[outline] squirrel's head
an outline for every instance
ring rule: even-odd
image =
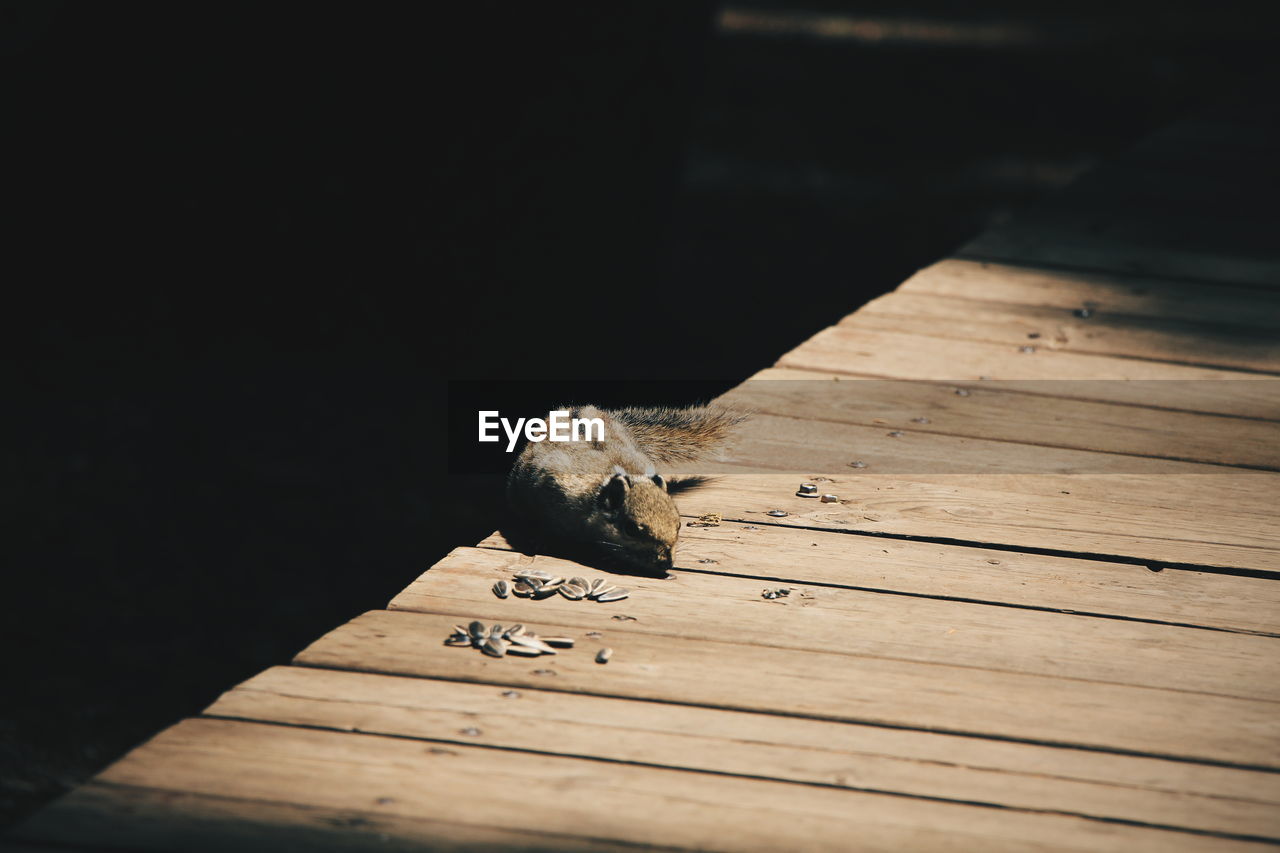
[[[665,479],[650,469],[642,476],[628,474],[618,466],[602,486],[598,499],[604,523],[602,532],[607,538],[612,550],[627,561],[647,569],[668,568],[672,565],[673,552],[680,526],[678,511],[668,492]]]

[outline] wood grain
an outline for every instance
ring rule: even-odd
[[[447,648],[441,643],[458,621],[457,617],[396,611],[371,611],[323,636],[294,659],[302,665],[534,688],[899,727],[1280,769],[1280,744],[1276,703],[1159,689],[982,670],[956,666],[747,645],[731,639],[711,641],[616,631],[611,635],[614,658],[603,667],[587,651],[554,655],[554,661],[486,657],[472,649]],[[524,623],[545,637],[581,633],[571,626],[538,620]]]
[[[1150,571],[1146,566],[1000,550],[865,536],[838,531],[789,527],[770,517],[769,524],[746,524],[727,520],[717,527],[682,529],[676,556],[677,567],[756,579],[763,584],[787,584],[804,577],[809,583],[927,597],[1201,626],[1234,631],[1280,635],[1280,585],[1269,580],[1182,570]],[[505,538],[496,533],[482,542],[481,547],[511,550]],[[746,517],[760,519],[766,516],[758,510]]]
[[[763,470],[820,471],[831,472],[846,468],[851,461],[862,461],[881,474],[913,475],[975,474],[980,475],[1118,475],[1127,474],[1168,477],[1231,474],[1220,467],[1164,458],[1063,448],[1026,441],[992,440],[918,429],[916,423],[869,425],[756,412],[739,430],[729,459],[742,467],[749,465]],[[741,395],[731,392],[720,399],[750,405],[753,397],[766,392],[753,390]],[[988,413],[981,411],[988,398],[964,408],[976,419],[985,418]],[[1268,425],[1280,436],[1280,424],[1254,423],[1253,431],[1266,434]],[[808,408],[794,414],[809,415]],[[1152,449],[1158,449],[1153,436]]]
[[[583,837],[572,833],[470,824],[446,814],[428,817],[406,815],[390,803],[370,803],[365,790],[350,790],[343,805],[330,793],[327,806],[315,804],[326,797],[313,795],[307,788],[318,779],[301,766],[306,758],[297,755],[276,777],[282,786],[277,790],[245,792],[231,783],[220,786],[231,793],[219,795],[167,788],[107,783],[96,779],[74,790],[17,828],[16,832],[39,840],[23,851],[110,850],[221,853],[232,851],[331,853],[461,851],[635,851],[635,846],[625,841]],[[187,761],[187,756],[169,751],[165,760]],[[233,755],[219,763],[244,760],[242,756]],[[406,776],[398,784],[406,786],[416,784]],[[144,759],[159,760],[144,752]],[[334,772],[322,764],[321,772]]]
[[[1089,306],[1099,318],[1115,314],[1124,317],[1270,328],[1280,327],[1280,293],[1252,288],[1187,282],[1174,279],[1107,273],[1097,273],[948,258],[919,271],[896,289],[896,294],[923,294],[984,302],[1009,303],[1057,311],[1069,318],[1074,310]]]
[[[813,786],[460,745],[426,746],[414,740],[199,718],[178,724],[102,773],[104,785],[175,791],[203,798],[224,798],[343,811],[346,819],[330,832],[372,845],[374,837],[453,850],[468,843],[493,848],[500,832],[527,834],[537,848],[570,836],[609,849],[621,843],[704,850],[847,849],[852,838],[864,850],[938,849],[1214,850],[1259,848],[1245,842],[1054,815],[1037,814]],[[173,811],[158,805],[149,823],[173,839],[184,841],[194,835],[184,817],[191,812],[189,799]],[[84,820],[73,799],[42,814],[44,822]],[[214,816],[200,828],[204,838],[241,819],[234,812],[220,821]],[[423,779],[440,780],[446,784],[423,785]]]
[[[1017,346],[836,326],[825,329],[779,359],[778,366],[883,378],[932,381],[972,388],[985,380],[998,381],[1005,390],[1186,411],[1271,419],[1280,418],[1280,403],[1274,379],[1264,375],[1108,356],[1037,349],[1034,353],[1023,353]],[[1053,383],[1046,380],[1073,380],[1069,383]],[[1150,380],[1181,380],[1166,383]]]
[[[600,573],[572,562],[513,550],[501,535],[453,552],[378,611],[367,612],[218,699],[203,717],[176,724],[21,825],[0,849],[263,850],[922,850],[1253,850],[1280,844],[1280,560],[1280,392],[1280,263],[1273,248],[1277,222],[1232,201],[1274,172],[1274,134],[1256,112],[1213,117],[1163,134],[997,229],[803,344],[721,400],[755,411],[731,454],[705,468],[710,481],[677,497],[686,519],[718,512],[719,527],[685,527],[670,579],[626,578],[632,597],[612,604],[495,598],[491,582],[531,563],[565,575]],[[551,657],[498,659],[441,644],[454,624],[478,618],[576,637],[577,645]],[[830,504],[795,496],[802,479],[839,498]],[[781,586],[791,594],[766,601],[761,589]],[[594,663],[595,649],[614,648],[609,664]],[[1165,566],[1221,567],[1225,574]]]
[[[890,430],[968,437],[1090,451],[1275,469],[1280,468],[1280,423],[1027,394],[1003,389],[1003,383],[981,383],[966,396],[958,396],[950,386],[928,382],[866,379],[852,380],[839,374],[774,367],[760,372],[719,398],[721,402],[765,414],[879,427],[878,442]],[[900,453],[899,444],[880,441],[876,449]]]
[[[1085,815],[1238,835],[1280,836],[1280,776],[1255,771],[989,740],[676,705],[653,706],[647,703],[530,689],[516,691],[492,686],[294,667],[276,667],[225,694],[205,712],[211,715],[567,755],[590,755],[612,760],[1005,806],[1011,808]]]
[[[679,496],[681,511],[693,517],[717,511],[730,520],[939,539],[976,544],[1127,558],[1154,563],[1280,571],[1280,545],[1275,536],[1276,476],[1262,471],[1188,477],[1104,475],[953,475],[898,477],[851,471],[846,474],[810,469],[802,477],[823,476],[820,487],[839,496],[839,503],[825,504],[795,496],[800,468],[781,475],[724,464],[712,482]],[[775,508],[789,513],[785,518],[770,518],[762,514]]]
[[[1083,319],[1070,310],[992,301],[977,303],[972,299],[907,292],[895,292],[878,297],[840,323],[848,327],[986,342],[1014,346],[1033,345],[1042,350],[1096,354],[1192,365],[1280,373],[1280,331],[1273,327],[1235,324],[1211,324],[1201,320],[1173,320],[1131,316],[1095,309]]]
[[[1178,245],[1172,237],[1144,232],[1140,227],[1142,219],[1109,223],[1100,233],[1072,223],[1065,225],[1053,217],[1035,217],[1024,213],[1014,224],[987,230],[956,252],[960,258],[1065,267],[1268,287],[1276,287],[1280,279],[1280,261],[1263,256],[1252,256],[1236,251],[1204,245]],[[1183,226],[1190,230],[1204,221]]]
[[[886,378],[930,381],[971,388],[987,380],[999,382],[1004,390],[1185,411],[1275,419],[1278,412],[1274,379],[1260,375],[1097,355],[1039,350],[1028,354],[1014,346],[836,326],[822,331],[779,360],[780,366]]]
[[[498,599],[491,591],[492,584],[531,564],[521,554],[483,549],[456,549],[393,599],[389,608],[453,615],[463,623],[475,618],[509,625],[535,619],[606,633],[607,639],[634,631],[694,641],[732,639],[740,646],[764,646],[895,660],[935,663],[1000,672],[1013,672],[1280,701],[1280,662],[1275,638],[1059,613],[899,596],[808,583],[803,563],[787,565],[789,596],[764,600],[760,580],[678,571],[667,579],[614,578],[632,591],[631,599],[607,604],[554,597],[542,600]],[[602,577],[601,573],[565,560],[538,557],[531,563],[560,576]],[[754,537],[758,549],[767,552],[768,537]],[[636,620],[619,623],[611,618],[620,612]],[[823,533],[825,539],[849,538]]]

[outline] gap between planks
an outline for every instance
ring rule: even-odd
[[[16,830],[31,840],[22,850],[127,851],[150,850],[189,853],[312,851],[319,853],[420,853],[424,851],[518,850],[545,853],[611,851],[636,851],[635,844],[532,829],[482,826],[442,817],[409,816],[375,802],[371,807],[360,791],[351,798],[362,805],[338,804],[318,805],[299,788],[267,797],[201,793],[164,787],[109,783],[96,778],[72,791]]]
[[[792,582],[792,594],[781,599],[763,600],[758,579],[674,571],[667,579],[613,578],[632,590],[632,598],[608,605],[568,601],[557,595],[541,601],[493,596],[492,584],[531,564],[516,553],[479,549],[458,549],[414,581],[391,602],[388,609],[451,615],[465,623],[475,618],[512,625],[536,613],[544,620],[588,630],[651,634],[688,641],[731,640],[745,649],[754,646],[946,665],[961,670],[1021,673],[1088,682],[1118,684],[1280,702],[1280,670],[1274,638],[1042,611],[992,607],[948,600],[889,597],[873,592]],[[600,575],[569,561],[539,557],[532,563],[559,576]],[[611,625],[610,619],[621,612],[632,621]],[[1111,653],[1119,647],[1130,651],[1122,657]]]
[[[1031,847],[1126,851],[1265,849],[1247,841],[1062,816],[855,791],[463,745],[429,747],[410,739],[206,718],[180,722],[109,768],[94,782],[38,814],[22,828],[29,835],[65,840],[97,822],[98,838],[134,843],[148,829],[170,842],[244,831],[240,808],[209,816],[206,798],[261,803],[274,812],[265,819],[278,841],[291,833],[276,810],[293,806],[342,812],[348,821],[331,823],[328,830],[357,849],[384,835],[387,841],[428,843],[446,848],[463,846],[456,833],[478,834],[531,833],[535,844],[547,837],[586,840],[607,850],[623,843],[709,850],[846,849],[851,836],[868,850],[941,849],[1025,850]],[[137,815],[113,816],[141,788],[181,796],[180,808],[152,808],[139,831]],[[530,791],[554,791],[554,808],[529,808]],[[442,783],[424,787],[424,778]]]
[[[842,474],[802,468],[798,459],[791,473],[760,473],[754,468],[724,462],[707,465],[708,481],[680,495],[681,511],[696,516],[717,512],[727,519],[792,527],[848,531],[1066,555],[1080,554],[1167,566],[1210,567],[1241,572],[1275,573],[1280,570],[1280,544],[1270,535],[1279,480],[1273,473],[1248,471],[1179,477],[1123,475],[919,475],[911,478],[863,473]],[[822,503],[794,495],[800,480],[812,480],[839,496],[839,503]],[[772,518],[762,515],[772,509],[789,513],[786,517]],[[791,451],[781,444],[774,451],[780,455]]]
[[[913,455],[903,460],[902,442],[886,441],[890,429],[914,436],[935,435],[1023,445],[1024,467],[1042,471],[1046,462],[1036,457],[1038,447],[1268,470],[1280,469],[1280,425],[1275,422],[1129,406],[1062,397],[1033,395],[987,383],[959,397],[952,386],[930,382],[865,378],[851,379],[848,375],[791,368],[771,368],[759,372],[717,400],[758,414],[878,430],[858,433],[861,458],[868,458],[864,449],[918,465]],[[1142,464],[1120,459],[1066,455],[1087,469],[1124,468]],[[946,448],[965,451],[968,464],[978,470],[981,462],[967,444],[949,442]],[[979,445],[997,454],[1002,447]]]
[[[726,520],[716,527],[684,527],[677,547],[676,566],[680,571],[750,579],[770,584],[806,584],[884,594],[1045,611],[1275,637],[1280,635],[1280,586],[1263,579],[1181,570],[1153,572],[1144,565],[1088,558],[995,549],[983,545],[940,543],[862,535],[852,531],[785,526],[771,523]],[[520,553],[498,532],[475,547]],[[523,553],[521,559],[539,559]]]
[[[940,664],[738,644],[730,640],[689,640],[620,629],[601,612],[599,631],[610,629],[615,656],[605,667],[586,656],[558,655],[552,665],[540,660],[495,661],[471,649],[447,649],[458,654],[440,654],[458,617],[399,611],[370,611],[314,642],[294,659],[297,665],[474,682],[492,682],[527,687],[908,729],[1273,771],[1280,768],[1280,746],[1275,733],[1276,702],[1083,681],[1022,673],[982,671]],[[538,622],[527,623],[543,636],[573,634],[583,627]],[[1153,724],[1161,718],[1175,721],[1167,727]]]
[[[1220,369],[1210,369],[1094,354],[1039,349],[1024,353],[1019,346],[835,325],[820,331],[780,358],[775,366],[874,378],[934,382],[970,391],[995,382],[1002,390],[1175,411],[1269,420],[1279,420],[1277,382],[1269,375]]]
[[[904,294],[923,294],[973,300],[976,309],[984,302],[1009,303],[1056,312],[1064,318],[1074,318],[1073,310],[1089,307],[1100,316],[1111,314],[1138,319],[1280,328],[1280,293],[1218,284],[1190,284],[1181,281],[1120,273],[1094,273],[1023,264],[972,261],[948,258],[919,270],[893,292]]]
[[[1280,775],[956,737],[672,705],[657,713],[649,703],[538,690],[507,691],[496,686],[281,666],[265,672],[225,694],[206,711],[206,715],[561,755],[982,805],[1252,837],[1280,836]]]
[[[1093,309],[1085,320],[1060,310],[898,290],[878,297],[839,322],[841,326],[1005,345],[1013,347],[1032,346],[1039,351],[1070,352],[1210,369],[1225,369],[1270,376],[1280,373],[1280,336],[1275,328],[1133,317]]]
[[[947,435],[939,430],[918,429],[916,424],[889,426],[810,418],[807,411],[792,415],[758,412],[740,429],[728,460],[741,467],[753,467],[763,470],[806,470],[829,471],[847,468],[856,460],[884,475],[946,475],[950,474],[995,475],[1225,475],[1239,470],[1271,473],[1271,465],[1254,467],[1174,459],[1155,453],[1151,455],[1059,447],[1026,439]],[[720,399],[730,404],[763,396],[753,385],[750,395],[729,392]],[[1267,424],[1258,432],[1272,432],[1280,440],[1280,424]],[[1154,446],[1161,436],[1155,433],[1147,438]]]

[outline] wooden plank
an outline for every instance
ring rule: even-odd
[[[1128,821],[1236,835],[1280,837],[1280,776],[1270,773],[998,741],[676,705],[654,706],[649,703],[527,689],[516,691],[485,685],[278,666],[226,693],[205,713],[235,718],[543,752],[833,786]]]
[[[262,797],[220,796],[165,788],[110,784],[95,780],[79,787],[32,817],[16,831],[33,839],[31,850],[181,851],[185,853],[225,853],[229,850],[268,853],[283,851],[338,853],[448,851],[596,851],[635,851],[634,844],[531,829],[468,824],[445,816],[426,818],[399,814],[388,806],[369,808],[363,791],[352,791],[349,804],[316,805],[307,788],[311,780],[301,774],[288,781],[291,786]],[[111,845],[102,849],[87,844]]]
[[[1232,325],[1213,325],[1203,322],[1160,320],[1100,312],[1081,319],[1070,311],[916,293],[890,293],[876,299],[842,321],[842,326],[1002,344],[1013,346],[1031,345],[1047,350],[1117,356],[1175,363],[1276,373],[1280,371],[1280,332],[1273,328]]]
[[[720,478],[680,496],[681,511],[694,516],[719,511],[727,519],[761,524],[763,512],[777,508],[790,514],[768,522],[791,526],[922,537],[978,544],[1127,558],[1155,563],[1280,571],[1280,546],[1273,531],[1277,489],[1270,473],[1238,471],[1225,475],[1127,477],[1123,475],[963,475],[895,477],[858,472],[823,474],[822,488],[840,496],[839,504],[824,504],[794,496],[800,475],[812,480],[817,472],[777,474],[760,473],[758,468],[720,465]]]
[[[1169,475],[1188,476],[1223,474],[1223,467],[1162,458],[1072,449],[1034,443],[1035,435],[1026,434],[1023,441],[990,440],[944,434],[939,431],[915,429],[916,424],[867,426],[830,420],[811,420],[812,411],[800,408],[801,417],[789,417],[758,412],[740,430],[733,447],[732,460],[744,466],[756,463],[761,470],[842,471],[852,462],[874,463],[876,472],[895,475],[916,474],[938,475],[955,474]],[[742,398],[730,392],[722,400],[749,400],[756,392]],[[1275,422],[1253,422],[1272,426],[1272,432],[1280,432]],[[856,395],[857,387],[842,389]]]
[[[897,288],[897,293],[922,294],[1024,305],[1068,313],[1088,306],[1100,317],[1115,315],[1177,321],[1190,321],[1269,328],[1280,327],[1280,294],[1270,291],[1217,284],[1195,284],[1171,279],[1043,268],[948,258],[921,270]]]
[[[1275,638],[1051,612],[897,596],[813,584],[802,565],[791,568],[790,595],[782,599],[764,600],[760,580],[676,570],[666,580],[639,577],[620,579],[632,593],[630,599],[606,605],[554,597],[536,601],[517,598],[499,599],[490,591],[493,583],[530,564],[521,554],[494,550],[459,548],[431,568],[392,600],[388,608],[451,615],[463,623],[473,619],[510,624],[537,619],[602,632],[608,637],[633,631],[698,641],[734,638],[740,646],[763,646],[910,661],[1188,691],[1280,702],[1280,646]],[[534,564],[561,576],[601,577],[601,573],[570,561],[538,556]],[[816,535],[823,541],[849,538],[830,533]],[[612,618],[621,612],[635,620],[619,623]],[[764,536],[752,538],[761,547],[769,540]],[[1113,654],[1118,648],[1133,650],[1129,655]]]
[[[1280,399],[1274,378],[1255,374],[1089,354],[1063,352],[1041,349],[1026,354],[1014,346],[836,326],[825,329],[779,359],[778,366],[883,378],[933,381],[971,388],[986,380],[998,380],[1004,390],[1187,411],[1269,419],[1280,419]],[[1049,382],[1045,380],[1074,380],[1069,382]]]
[[[605,667],[594,662],[591,648],[578,649],[544,660],[490,658],[472,649],[447,648],[441,644],[457,621],[456,617],[398,611],[370,611],[324,636],[302,651],[294,661],[302,665],[525,687],[917,729],[1145,755],[1280,769],[1280,735],[1275,702],[985,670],[956,666],[749,645],[734,641],[700,641],[612,629],[613,659]],[[526,623],[544,637],[574,633],[574,627],[539,621]]]
[[[343,810],[349,818],[332,832],[357,840],[386,834],[388,840],[452,849],[477,840],[492,848],[497,832],[529,833],[535,847],[545,847],[547,838],[580,838],[577,845],[612,849],[620,844],[706,850],[847,849],[851,837],[867,850],[938,849],[1216,850],[1261,849],[1260,844],[1048,814],[1039,814],[829,788],[454,744],[426,747],[417,740],[198,718],[180,723],[110,767],[101,777],[107,784],[176,791],[207,798],[230,798]],[[130,843],[153,827],[183,841],[195,834],[181,829],[181,812],[159,808],[156,823],[122,835]],[[75,800],[66,800],[41,815],[48,833],[58,832],[57,819],[83,820]],[[205,838],[236,822],[234,814],[204,825]],[[430,831],[413,834],[416,820],[431,821]]]
[[[958,396],[948,385],[904,380],[876,380],[840,381],[841,374],[781,368],[763,370],[721,397],[719,401],[759,413],[878,427],[873,455],[902,453],[900,444],[882,441],[889,430],[971,437],[1046,446],[1274,469],[1280,468],[1280,423],[1156,409],[1004,391],[1002,383],[981,383],[965,396]],[[858,453],[867,458],[867,452],[859,442]]]
[[[1280,280],[1280,261],[1264,256],[1249,256],[1236,251],[1216,251],[1206,248],[1180,246],[1171,241],[1157,242],[1154,236],[1125,233],[1124,227],[1114,227],[1111,233],[1095,233],[1067,226],[1050,218],[1037,218],[1024,213],[1014,224],[988,229],[955,253],[960,258],[1085,269],[1274,288]]]
[[[677,567],[755,579],[763,585],[790,584],[802,576],[810,583],[899,594],[1207,627],[1240,632],[1280,635],[1280,585],[1265,579],[1180,570],[1154,572],[1139,565],[876,537],[787,526],[757,510],[746,515],[757,520],[751,525],[727,520],[717,527],[686,527],[681,531],[676,558]],[[482,547],[511,550],[502,534],[494,534],[481,543]]]

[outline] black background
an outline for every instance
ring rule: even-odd
[[[811,4],[840,14],[992,21],[1070,22],[1077,37],[1003,48],[927,43],[871,44],[714,33],[715,8],[699,2],[579,5],[3,2],[0,35],[4,124],[4,554],[4,700],[0,715],[0,820],[14,819],[159,729],[364,609],[378,607],[452,546],[474,542],[495,526],[498,476],[465,476],[474,447],[447,446],[449,380],[504,380],[509,385],[455,384],[454,417],[473,421],[477,394],[517,417],[566,401],[687,403],[712,396],[1091,162],[1189,110],[1259,81],[1274,50],[1268,25],[1226,4],[978,3]]]

